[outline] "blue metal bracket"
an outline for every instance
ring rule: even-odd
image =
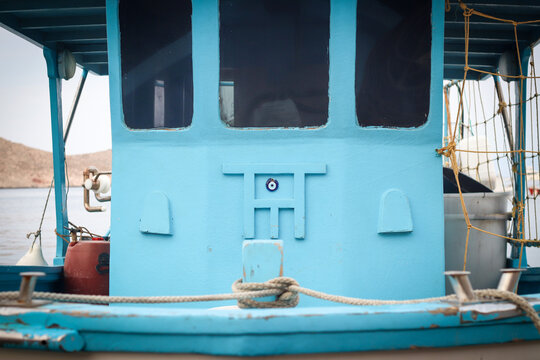
[[[255,237],[255,209],[260,208],[270,209],[270,229],[271,238],[275,239],[279,238],[279,209],[294,209],[294,220],[295,226],[294,233],[295,238],[299,239],[303,239],[305,235],[305,174],[326,174],[326,164],[320,163],[300,163],[298,164],[223,164],[223,174],[244,174],[244,225],[243,236],[247,239],[251,239]],[[255,182],[256,175],[286,175],[293,174],[293,196],[288,198],[269,197],[265,198],[257,197]]]
[[[44,47],[43,51],[47,67],[47,73],[49,80],[50,106],[51,116],[51,125],[53,152],[54,180],[56,219],[56,231],[63,236],[68,236],[67,225],[68,227],[67,199],[65,173],[65,147],[63,133],[62,104],[61,93],[61,80],[58,76],[57,63],[57,55],[56,51]],[[63,266],[68,245],[61,236],[57,236],[56,256],[53,261],[54,266]]]
[[[142,213],[139,225],[139,230],[143,233],[166,235],[173,235],[172,223],[173,219],[172,219],[170,206],[168,197],[164,193],[157,191],[147,194],[143,202]]]
[[[404,192],[398,189],[390,189],[383,193],[381,198],[379,212],[378,233],[404,233],[413,231],[413,227],[412,216],[408,197],[406,196]]]

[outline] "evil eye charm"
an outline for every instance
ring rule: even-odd
[[[269,178],[266,183],[266,186],[267,190],[272,192],[277,190],[279,186],[279,184],[277,180],[272,178]]]

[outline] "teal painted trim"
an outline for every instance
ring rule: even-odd
[[[227,127],[221,120],[219,109],[219,13],[218,0],[194,0],[192,17],[194,97],[194,111],[192,124],[189,128],[175,129],[150,129],[142,130],[128,129],[123,120],[121,90],[121,69],[120,38],[118,18],[118,0],[107,0],[108,45],[111,106],[113,115],[112,120],[113,142],[153,142],[157,140],[160,144],[178,146],[180,141],[184,146],[227,141],[261,140],[270,141],[288,138],[295,141],[299,139],[346,138],[355,138],[362,137],[362,141],[374,144],[380,143],[380,139],[397,144],[408,144],[413,136],[417,145],[433,143],[435,148],[440,146],[442,105],[444,10],[438,2],[433,0],[432,13],[432,28],[430,108],[427,123],[416,128],[405,128],[359,127],[356,118],[354,76],[355,68],[356,0],[347,0],[331,1],[329,50],[330,54],[329,77],[329,117],[327,125],[319,128],[296,128],[248,129]]]
[[[62,104],[61,93],[61,80],[58,76],[57,65],[57,55],[56,51],[44,47],[43,51],[47,66],[47,74],[49,78],[49,88],[50,104],[53,153],[54,179],[56,219],[56,230],[59,234],[68,235],[66,228],[68,225],[67,200],[65,172],[65,146],[63,136]],[[68,244],[59,236],[57,236],[56,251],[56,255],[52,263],[56,266],[63,266]]]
[[[121,107],[121,89],[119,80],[121,75],[120,64],[120,48],[119,39],[120,33],[118,19],[118,0],[106,0],[107,43],[109,82],[109,92],[111,119],[112,151],[112,172],[116,174],[121,169],[116,167],[116,156],[114,155],[116,151],[115,132],[116,127],[112,123],[120,121],[124,124],[123,117],[123,113]],[[121,219],[121,213],[114,205],[116,200],[112,200],[110,210],[111,218],[108,234],[112,239],[115,231],[116,222],[112,219]],[[116,248],[114,243],[111,241],[110,251],[113,255],[115,251],[123,251],[122,248]],[[110,266],[109,273],[109,278],[112,279],[116,270],[115,266]],[[111,258],[114,262],[114,254]]]
[[[270,209],[270,228],[271,238],[275,239],[279,238],[279,209],[294,209],[294,237],[302,240],[305,236],[305,177],[309,174],[326,174],[326,164],[320,163],[278,164],[235,164],[225,163],[222,168],[224,174],[244,174],[244,238],[251,239],[255,237],[255,209]],[[256,190],[255,179],[257,175],[267,175],[294,174],[293,198],[260,198],[256,197]],[[261,188],[257,193],[267,194],[266,190]],[[276,195],[280,192],[280,188],[276,188]]]
[[[514,141],[518,150],[526,149],[527,111],[527,78],[515,83],[521,96],[521,100],[520,112],[522,121],[519,121],[519,116],[516,115]],[[526,160],[525,153],[517,153],[516,158],[517,170],[515,174],[515,181],[516,187],[515,192],[515,196],[518,201],[522,203],[525,201],[527,193],[526,176]],[[521,63],[521,71],[526,76],[528,75],[529,63],[531,52],[530,46],[522,50],[520,55]],[[521,258],[521,267],[527,268],[527,248],[523,245],[523,252]],[[521,245],[513,245],[513,250],[512,254],[515,259],[519,259],[521,251]],[[514,223],[514,232],[515,236],[519,233],[525,233],[524,223],[520,224],[518,229],[518,224]],[[519,261],[512,261],[516,268],[519,266]]]
[[[518,340],[539,340],[540,336],[529,319],[523,316],[510,305],[505,303],[477,304],[459,306],[439,302],[432,303],[380,306],[336,306],[320,308],[256,309],[175,309],[130,306],[117,307],[71,304],[54,304],[35,309],[11,310],[0,318],[0,326],[7,331],[14,331],[25,334],[51,334],[59,329],[67,334],[73,329],[84,341],[84,351],[133,351],[210,354],[221,355],[262,355],[403,349],[414,347],[442,347],[511,342]],[[540,302],[532,301],[536,311],[540,311]]]

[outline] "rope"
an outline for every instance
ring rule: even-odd
[[[540,242],[537,229],[535,239],[531,231],[531,224],[529,204],[530,197],[525,194],[527,180],[523,175],[528,175],[524,168],[528,153],[531,160],[540,155],[539,151],[526,150],[525,146],[523,114],[523,104],[536,97],[538,103],[538,91],[533,95],[525,99],[522,94],[526,91],[523,84],[525,79],[535,79],[540,78],[536,75],[533,56],[530,63],[532,71],[531,77],[526,72],[521,63],[518,35],[518,26],[528,24],[540,23],[540,19],[525,21],[517,21],[510,19],[504,19],[480,12],[467,6],[464,1],[458,0],[458,4],[463,13],[464,25],[464,66],[463,81],[453,82],[445,88],[445,101],[447,101],[447,89],[453,85],[457,85],[459,96],[459,103],[455,122],[452,126],[448,120],[449,135],[445,146],[436,150],[438,154],[446,157],[455,174],[462,210],[467,228],[462,270],[466,270],[469,241],[472,230],[491,235],[495,237],[505,239],[516,248],[520,245],[519,260],[519,266],[521,267],[524,246],[540,246]],[[508,104],[499,97],[498,108],[492,118],[502,114],[505,109],[511,106],[519,106],[519,119],[520,129],[519,140],[516,145],[516,149],[512,148],[506,151],[488,151],[456,149],[456,141],[457,135],[463,136],[458,130],[465,126],[462,118],[466,110],[464,95],[465,85],[469,71],[510,79],[519,79],[519,102],[515,104]],[[514,230],[512,236],[508,236],[492,233],[474,226],[470,220],[464,200],[458,176],[460,170],[456,155],[460,153],[467,154],[471,153],[482,154],[497,154],[497,165],[500,158],[498,154],[505,154],[508,159],[514,153],[515,165],[514,172],[515,182],[519,181],[521,186],[520,194],[515,195],[513,212]],[[519,75],[508,75],[476,69],[469,66],[469,48],[471,17],[476,16],[512,25],[513,31],[513,37],[519,68]],[[481,163],[479,162],[474,170],[478,173]],[[529,227],[529,235],[525,231],[525,222]],[[445,0],[445,8],[448,12],[449,2]],[[530,83],[532,92],[532,84],[537,85],[534,81]],[[472,133],[472,126],[467,127]],[[504,178],[501,182],[504,189]],[[489,175],[490,169],[488,165],[487,170]],[[475,129],[478,130],[478,122]],[[491,175],[488,179],[491,183]],[[536,206],[533,214],[536,214]],[[531,134],[535,131],[531,129]]]
[[[302,287],[294,279],[286,277],[277,277],[266,282],[258,283],[243,283],[241,278],[232,284],[233,293],[208,295],[166,296],[120,296],[86,295],[44,292],[33,292],[32,299],[68,302],[98,304],[123,303],[178,303],[212,301],[237,300],[240,308],[282,308],[295,307],[299,302],[299,293],[323,300],[351,305],[368,306],[405,304],[412,304],[457,299],[454,295],[421,299],[403,300],[378,300],[354,298],[329,294]],[[19,291],[0,292],[0,300],[17,300],[19,296]],[[277,296],[275,301],[257,301],[251,299],[255,298],[268,297]]]
[[[477,290],[473,292],[477,297],[485,299],[499,299],[511,302],[514,304],[525,313],[525,315],[529,317],[540,334],[540,318],[534,308],[529,304],[527,300],[520,296],[511,292],[507,291],[498,290],[492,289],[486,289],[484,290]]]
[[[243,294],[247,292],[254,292],[263,291],[266,289],[271,289],[279,291],[278,295],[274,301],[256,301],[249,298],[238,300],[238,306],[241,308],[285,308],[294,307],[298,304],[299,300],[297,288],[300,288],[296,280],[286,277],[278,277],[262,283],[243,283],[241,279],[238,280],[233,283],[232,288],[234,294]]]
[[[38,228],[35,232],[31,232],[26,235],[26,238],[29,239],[33,234],[34,238],[32,242],[31,248],[33,248],[34,244],[39,237],[39,242],[41,246],[41,232],[45,214],[46,214],[46,211],[51,193],[54,182],[54,178],[50,184],[46,200],[43,211],[42,212],[40,223]]]
[[[337,303],[360,306],[372,306],[425,303],[456,299],[456,295],[408,300],[380,300],[355,298],[329,294],[300,286],[295,279],[287,277],[277,277],[266,282],[258,283],[243,283],[241,278],[232,284],[233,293],[205,295],[169,296],[118,296],[84,295],[43,292],[34,292],[31,298],[35,299],[65,302],[98,304],[127,303],[153,304],[162,303],[178,303],[233,300],[237,300],[239,308],[287,308],[296,307],[299,302],[299,294]],[[531,319],[540,334],[540,317],[526,299],[511,292],[492,289],[474,291],[475,297],[483,299],[500,299],[513,303]],[[0,292],[0,300],[17,300],[20,292],[14,291],[7,292]],[[271,296],[276,296],[275,301],[257,301],[252,299]]]
[[[256,291],[248,291],[240,293],[217,294],[209,295],[163,296],[116,296],[94,295],[84,295],[44,292],[34,292],[32,298],[35,299],[62,302],[84,303],[105,305],[115,303],[157,304],[162,303],[178,303],[201,302],[231,300],[240,300],[271,296],[278,296],[283,292],[278,289],[267,288]],[[17,300],[19,296],[19,291],[8,291],[4,292],[0,292],[0,300]]]

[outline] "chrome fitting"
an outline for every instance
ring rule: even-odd
[[[526,271],[528,269],[520,268],[508,268],[499,270],[502,272],[497,288],[497,290],[509,291],[515,293],[517,290],[517,286],[522,272]]]
[[[470,284],[469,276],[470,272],[466,271],[447,271],[443,274],[447,275],[455,294],[457,295],[459,302],[465,302],[474,301],[475,299],[471,283]]]
[[[44,272],[24,272],[20,273],[21,278],[22,277],[20,286],[19,295],[17,302],[22,305],[26,305],[27,306],[32,304],[32,298],[36,283],[38,277],[46,276]]]

